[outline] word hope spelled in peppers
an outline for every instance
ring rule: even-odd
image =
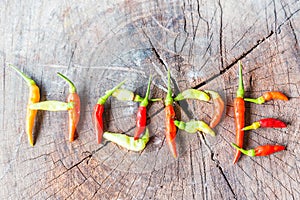
[[[125,80],[110,90],[106,91],[104,95],[99,98],[93,110],[92,116],[97,143],[100,144],[103,138],[108,141],[112,142],[130,151],[142,151],[146,146],[150,137],[149,130],[147,127],[147,108],[149,101],[154,102],[162,100],[161,98],[149,98],[151,82],[151,75],[148,81],[146,94],[144,98],[136,94],[129,90],[120,88],[125,82]],[[201,91],[194,89],[188,89],[183,91],[173,98],[172,95],[170,69],[168,69],[167,77],[168,83],[167,87],[168,89],[164,102],[165,108],[165,132],[166,142],[169,149],[174,158],[178,157],[176,145],[176,141],[177,128],[186,132],[191,133],[201,132],[212,136],[216,136],[212,128],[216,127],[222,117],[224,110],[224,102],[221,97],[217,92],[210,90]],[[255,99],[249,98],[244,98],[244,87],[242,73],[242,65],[239,60],[239,82],[238,87],[234,101],[234,114],[236,133],[236,144],[232,142],[232,146],[237,150],[233,162],[236,163],[242,153],[251,156],[265,156],[285,149],[285,147],[280,145],[267,145],[261,146],[248,150],[243,149],[244,131],[254,130],[260,128],[285,128],[286,124],[278,119],[270,118],[261,119],[245,127],[245,101],[261,104],[271,100],[282,100],[286,101],[289,99],[282,93],[277,91],[265,92],[262,96]],[[30,90],[28,104],[27,102],[26,130],[30,145],[34,145],[33,135],[32,131],[37,110],[58,111],[68,111],[69,117],[69,141],[72,142],[76,138],[75,131],[80,118],[80,98],[76,90],[74,83],[61,73],[57,74],[69,84],[69,94],[66,102],[62,101],[51,100],[40,102],[40,94],[39,89],[35,82],[22,72],[12,65],[9,65],[22,76],[29,86]],[[136,127],[134,136],[130,136],[122,133],[114,133],[104,130],[103,117],[105,103],[110,96],[122,101],[132,101],[140,103],[136,116]],[[176,119],[175,109],[173,105],[174,101],[180,101],[187,99],[193,99],[207,102],[212,99],[214,111],[209,125],[203,121],[199,120],[193,120],[185,122]]]

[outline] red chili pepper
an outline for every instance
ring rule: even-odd
[[[273,100],[281,100],[288,101],[288,97],[282,93],[277,91],[270,91],[272,92],[267,92],[262,95],[262,96],[255,99],[249,98],[245,98],[245,102],[246,101],[252,102],[258,104],[262,104],[266,102],[266,101]]]
[[[172,90],[171,92],[170,79],[170,69],[168,69],[168,90],[167,95],[165,101],[165,114],[166,122],[165,120],[166,131],[165,133],[166,141],[171,152],[175,159],[178,156],[176,148],[176,140],[175,142],[176,136],[176,127],[174,122],[175,118],[175,113],[172,103],[173,105]]]
[[[244,89],[242,73],[242,65],[240,61],[239,62],[239,84],[237,92],[237,96],[234,100],[234,115],[236,130],[236,142],[238,146],[243,147],[243,145],[244,131],[242,130],[244,126],[245,110],[245,105],[243,97],[244,97]],[[240,151],[236,151],[235,157],[233,163],[236,163],[238,160],[241,154],[241,152]]]
[[[103,129],[103,119],[104,105],[107,100],[120,86],[124,84],[125,80],[112,89],[108,91],[106,91],[105,95],[99,98],[97,103],[94,107],[93,116],[94,126],[96,134],[97,142],[99,144],[101,143],[104,130]]]
[[[235,144],[233,142],[231,145],[238,150],[244,154],[252,157],[257,156],[266,156],[280,151],[285,150],[285,146],[279,145],[269,145],[259,146],[253,149],[246,150],[241,148]]]
[[[151,76],[150,77],[148,83],[146,94],[144,99],[143,100],[140,104],[137,114],[136,119],[136,130],[134,136],[134,140],[138,140],[139,139],[141,135],[144,131],[146,127],[147,117],[147,108],[146,108],[148,104],[149,100],[148,100],[150,92]]]
[[[244,131],[250,130],[254,130],[260,128],[260,127],[265,128],[284,128],[288,126],[283,122],[279,120],[272,118],[264,118],[266,119],[261,119],[257,122],[255,122],[250,125],[243,128]]]
[[[67,98],[67,102],[72,102],[74,106],[73,108],[68,110],[69,116],[69,140],[70,142],[74,141],[76,128],[80,118],[80,98],[78,94],[76,92],[76,88],[72,81],[70,81],[67,77],[60,73],[57,73],[58,75],[59,76],[65,80],[69,85],[69,94]]]
[[[209,126],[212,128],[214,128],[220,122],[224,109],[224,102],[221,97],[217,92],[209,90],[205,90],[205,92],[209,93],[211,96],[213,100],[214,106],[214,114],[211,121]]]

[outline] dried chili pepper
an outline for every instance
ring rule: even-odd
[[[134,136],[134,140],[140,139],[139,138],[140,136],[144,131],[146,127],[147,117],[147,106],[149,102],[149,100],[148,100],[150,92],[151,76],[149,78],[146,94],[145,97],[142,102],[141,102],[137,113],[136,120],[136,130]]]
[[[205,101],[209,101],[210,100],[210,96],[206,93],[202,91],[194,89],[188,89],[178,94],[174,99],[174,101],[178,101],[186,99],[193,99]]]
[[[117,144],[118,145],[132,151],[140,151],[144,149],[149,140],[149,131],[147,127],[145,133],[140,139],[136,140],[133,139],[135,138],[126,135],[124,134],[112,133],[108,132],[104,132],[103,137],[107,140]]]
[[[175,113],[172,103],[173,105],[172,90],[171,92],[170,79],[170,69],[168,69],[168,90],[165,101],[165,123],[166,129],[165,133],[166,141],[171,152],[174,158],[177,158],[178,154],[177,155],[176,143],[175,138],[176,140],[176,127],[174,122],[175,118]]]
[[[242,130],[244,126],[245,110],[244,93],[244,89],[242,73],[242,64],[239,60],[239,83],[236,95],[236,97],[234,100],[234,115],[236,130],[236,139],[237,145],[241,147],[242,149],[243,145],[244,131]],[[241,154],[242,153],[238,150],[237,149],[233,163],[236,163],[238,160]]]
[[[285,146],[279,145],[269,145],[259,146],[253,149],[246,150],[241,148],[237,145],[233,143],[231,145],[239,151],[246,155],[253,157],[256,156],[266,156],[280,151],[285,150]]]
[[[34,80],[30,78],[29,77],[14,66],[12,65],[8,65],[12,68],[24,79],[29,87],[29,97],[27,105],[26,124],[26,132],[28,137],[29,143],[32,146],[34,146],[33,130],[35,119],[37,112],[37,110],[31,110],[29,107],[30,105],[34,103],[39,102],[40,98],[40,92],[39,88],[36,84]]]
[[[104,105],[107,100],[118,88],[124,84],[125,80],[124,80],[115,87],[112,89],[105,92],[105,95],[99,98],[96,105],[94,106],[93,115],[94,126],[96,134],[97,142],[99,144],[101,143],[103,134],[103,119]]]
[[[255,99],[249,98],[244,98],[244,100],[250,102],[258,104],[262,104],[266,102],[266,101],[273,100],[279,100],[288,101],[288,97],[282,93],[277,91],[270,91],[272,92],[267,92],[265,93],[261,96]]]
[[[210,90],[205,90],[206,93],[210,94],[211,98],[212,97],[214,105],[214,114],[211,121],[209,126],[212,128],[214,128],[220,122],[224,109],[224,102],[221,97],[217,92]]]
[[[124,101],[128,101],[141,102],[145,99],[140,96],[141,95],[135,94],[131,91],[126,89],[118,89],[111,95],[114,97],[119,100]],[[154,99],[150,99],[148,100],[154,102],[162,100],[161,98],[155,98]]]
[[[74,103],[72,102],[65,102],[49,100],[50,101],[45,101],[31,104],[29,107],[32,110],[39,110],[56,111],[64,111],[69,110],[74,108]]]
[[[260,128],[260,127],[265,128],[284,128],[288,126],[282,121],[272,118],[265,118],[263,119],[258,120],[260,121],[255,122],[250,125],[243,128],[244,131],[250,130],[254,130]]]
[[[209,125],[202,121],[190,120],[192,121],[186,122],[175,120],[174,120],[175,125],[179,128],[179,129],[184,130],[189,133],[196,133],[198,131],[202,132],[206,134],[210,134],[211,136],[215,136],[215,132],[211,129]]]
[[[67,98],[67,102],[71,102],[74,103],[74,107],[73,108],[68,110],[69,116],[69,140],[70,142],[74,141],[76,128],[80,118],[80,98],[76,91],[76,88],[72,81],[70,81],[67,77],[62,74],[58,72],[57,74],[66,81],[69,85],[69,94]]]

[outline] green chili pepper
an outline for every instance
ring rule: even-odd
[[[192,121],[186,122],[175,120],[174,122],[177,127],[182,130],[184,130],[189,133],[197,133],[195,132],[200,131],[206,134],[210,134],[211,136],[215,136],[215,132],[209,127],[209,125],[202,121],[190,120]]]
[[[103,137],[107,140],[117,144],[118,145],[132,151],[140,151],[144,149],[149,140],[149,131],[147,127],[146,130],[144,134],[140,139],[134,140],[134,137],[131,137],[127,135],[123,134],[107,132],[104,132]]]
[[[174,101],[178,101],[186,99],[193,99],[205,101],[209,101],[210,100],[210,96],[206,93],[202,91],[194,89],[188,89],[184,91],[183,92],[178,94],[174,99]]]
[[[145,99],[140,96],[141,95],[135,94],[131,91],[126,89],[118,89],[112,93],[112,96],[119,100],[124,101],[128,101],[141,102]],[[150,99],[150,101],[154,102],[162,100],[161,98],[153,98],[155,99]]]
[[[69,102],[55,101],[49,100],[51,101],[45,101],[37,103],[34,103],[29,106],[30,109],[35,110],[39,110],[56,111],[64,111],[69,110],[74,108],[74,104],[73,102]]]

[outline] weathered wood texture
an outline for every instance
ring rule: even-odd
[[[1,61],[0,104],[0,130],[1,134],[0,149],[0,199],[212,199],[300,199],[299,170],[300,162],[299,129],[300,37],[300,1],[224,1],[148,1],[58,1],[1,1],[0,10],[0,57]],[[213,89],[222,95],[226,103],[226,111],[220,125],[216,127],[217,137],[204,137],[200,134],[189,135],[179,130],[177,140],[180,157],[176,161],[172,159],[165,143],[163,102],[154,103],[149,106],[150,127],[152,138],[147,148],[141,153],[127,152],[111,143],[104,145],[96,145],[91,118],[91,113],[97,98],[114,85],[126,78],[125,87],[144,95],[149,74],[153,74],[152,96],[165,97],[167,67],[171,68],[174,93],[188,88]],[[264,158],[251,158],[242,156],[237,165],[232,164],[234,152],[229,143],[234,140],[233,100],[237,86],[237,62],[240,58],[244,64],[244,80],[247,96],[256,97],[268,90],[279,90],[291,97],[288,102],[272,101],[262,105],[247,104],[247,124],[263,117],[275,117],[289,123],[288,129],[273,129],[253,131],[245,137],[245,146],[249,148],[268,143],[288,145],[286,151]],[[65,100],[68,90],[66,83],[55,75],[57,71],[64,73],[77,85],[82,101],[82,116],[78,127],[79,137],[72,145],[67,140],[67,112],[39,112],[36,130],[36,144],[34,148],[29,146],[25,132],[25,119],[28,88],[24,81],[6,63],[15,64],[34,79],[41,88],[42,100]],[[106,105],[105,120],[107,130],[133,134],[137,103],[117,102],[111,98]],[[176,106],[177,117],[184,120],[201,119],[210,122],[213,108],[212,104],[192,101],[185,101]]]

